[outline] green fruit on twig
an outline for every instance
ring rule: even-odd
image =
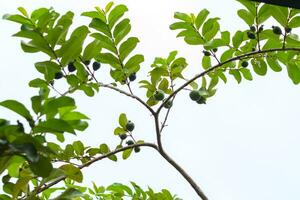
[[[131,82],[135,80],[136,80],[136,73],[133,73],[129,75],[129,79]]]
[[[68,64],[68,70],[69,72],[73,72],[76,71],[76,67],[75,67],[73,62],[72,62]]]
[[[291,33],[292,29],[293,28],[290,28],[286,27],[285,30],[286,33]]]
[[[86,60],[82,62],[86,65],[88,65],[92,62],[90,60]]]
[[[247,35],[249,39],[255,39],[256,38],[254,33],[249,31],[248,33],[247,31]]]
[[[203,54],[206,56],[211,56],[211,53],[208,51],[203,51]]]
[[[130,121],[128,121],[126,125],[126,130],[129,131],[133,131],[135,127],[134,123]]]
[[[201,96],[199,91],[198,90],[195,90],[191,91],[189,95],[192,100],[194,101],[198,101],[199,100]]]
[[[171,108],[173,104],[171,100],[170,100],[166,102],[165,102],[163,107],[167,109],[170,109]]]
[[[273,32],[274,34],[281,35],[282,33],[282,31],[280,27],[276,26],[272,26]]]
[[[134,147],[134,149],[135,153],[139,153],[141,150],[139,146],[138,146]]]
[[[258,32],[261,33],[264,29],[264,25],[261,25],[259,28]]]
[[[198,99],[200,100],[195,101],[199,104],[206,104],[206,98],[202,96]]]
[[[93,70],[96,71],[99,69],[100,69],[101,65],[99,62],[94,62],[93,65]]]
[[[55,79],[61,79],[63,77],[63,73],[62,72],[58,72],[56,73],[55,74]]]
[[[245,68],[248,67],[249,63],[247,61],[243,61],[241,64],[241,66]]]
[[[120,134],[119,136],[121,140],[125,140],[127,137],[127,135],[125,134]]]
[[[250,26],[250,31],[255,32],[256,31],[256,27],[254,26]]]
[[[218,48],[213,48],[214,49],[212,49],[214,53],[215,51],[215,54],[218,50]]]
[[[155,92],[154,95],[154,99],[157,101],[162,101],[164,98],[164,93],[161,91],[159,90]]]
[[[129,140],[125,143],[128,145],[133,145],[135,143],[131,140]]]

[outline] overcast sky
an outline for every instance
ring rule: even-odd
[[[217,94],[204,106],[200,106],[189,100],[188,93],[184,92],[178,96],[163,136],[163,141],[166,151],[179,162],[201,187],[211,200],[300,200],[299,184],[300,180],[300,134],[299,130],[300,96],[299,86],[295,86],[289,79],[285,69],[280,73],[269,72],[264,78],[255,76],[252,82],[244,81],[239,85],[232,79],[225,85],[219,85]],[[174,11],[192,12],[196,13],[205,7],[211,11],[211,16],[221,16],[222,30],[230,30],[232,33],[239,28],[244,30],[247,26],[236,16],[236,9],[240,7],[234,0],[212,0],[208,1],[194,0],[138,0],[128,0],[126,1],[115,1],[124,3],[128,6],[130,11],[127,15],[131,17],[133,29],[131,35],[140,37],[140,41],[137,52],[143,53],[146,60],[138,77],[144,77],[155,56],[167,56],[170,51],[177,49],[180,56],[186,57],[189,64],[189,77],[201,69],[201,48],[188,46],[180,39],[176,39],[176,33],[168,29],[173,20]],[[186,181],[167,163],[155,152],[150,149],[143,149],[140,154],[134,155],[130,159],[116,163],[109,161],[100,162],[84,170],[85,176],[84,182],[89,184],[93,181],[100,185],[106,185],[116,182],[128,183],[133,181],[145,187],[149,185],[156,189],[167,188],[185,200],[199,199]],[[113,136],[113,130],[117,125],[118,116],[122,112],[126,112],[128,116],[136,125],[135,133],[137,138],[152,142],[154,138],[154,130],[150,115],[145,109],[132,100],[103,88],[95,98],[89,98],[79,92],[76,96],[79,110],[91,117],[89,128],[77,138],[69,138],[73,140],[80,139],[89,145],[96,146],[104,142],[113,145],[118,142],[118,138]],[[30,97],[37,93],[34,89],[27,87],[28,81],[40,75],[34,70],[34,62],[41,61],[46,58],[38,54],[24,54],[20,48],[19,38],[9,37],[19,29],[18,25],[4,20],[0,20],[0,38],[1,50],[0,81],[1,101],[7,99],[17,99],[30,107]],[[0,5],[0,15],[7,13],[15,13],[18,6],[22,6],[29,10],[41,7],[53,7],[60,12],[71,10],[76,13],[75,25],[87,24],[88,20],[79,16],[82,11],[92,10],[94,6],[104,6],[108,1],[103,1],[31,0],[22,1],[12,0],[1,0]],[[17,119],[17,116],[0,107],[0,117]],[[108,67],[106,65],[97,75],[102,81],[108,74]],[[134,88],[137,94],[144,98],[144,90],[138,89],[137,83]]]

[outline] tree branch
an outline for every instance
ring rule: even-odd
[[[248,53],[238,56],[232,58],[228,60],[214,66],[206,70],[190,79],[183,84],[167,97],[164,102],[160,105],[156,112],[157,113],[159,113],[163,107],[166,102],[168,101],[179,92],[182,90],[191,83],[197,79],[220,67],[228,63],[245,58],[251,56],[261,54],[272,52],[281,51],[296,51],[300,52],[300,48],[297,48],[291,47],[289,48],[284,48],[286,49],[278,48],[270,49],[266,50],[256,51]]]
[[[121,148],[120,148],[108,153],[95,158],[79,166],[78,168],[81,169],[85,168],[91,165],[96,162],[109,157],[116,154],[124,151],[131,148],[138,147],[142,147],[142,146],[154,148],[156,150],[158,150],[158,148],[155,144],[151,143],[144,143],[140,144],[135,144],[131,145]],[[36,194],[38,194],[53,186],[66,179],[68,177],[64,176],[62,177],[61,177],[48,184],[43,187],[39,188],[36,192]]]
[[[160,150],[159,152],[161,156],[177,170],[186,180],[192,187],[194,190],[202,200],[208,200],[208,198],[193,179],[192,178],[190,175],[188,175],[186,171],[170,157],[164,150]]]
[[[138,101],[148,109],[151,113],[151,114],[155,115],[155,111],[145,102],[140,98],[137,96],[124,91],[120,89],[115,87],[110,84],[99,83],[99,86],[111,89],[116,91],[127,96],[137,100]]]

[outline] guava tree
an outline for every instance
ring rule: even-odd
[[[56,199],[102,199],[106,200],[115,199],[180,199],[166,189],[156,192],[149,188],[145,190],[132,182],[130,186],[119,183],[115,183],[107,187],[98,186],[94,183],[92,189],[80,184],[84,176],[80,170],[104,159],[109,159],[117,163],[119,153],[122,159],[127,159],[134,153],[139,153],[142,148],[151,148],[164,159],[185,178],[200,199],[207,200],[208,198],[191,176],[174,160],[169,156],[164,148],[161,138],[171,111],[175,106],[176,94],[184,91],[197,106],[204,106],[215,94],[219,82],[226,83],[228,78],[232,77],[239,83],[245,80],[251,81],[254,75],[265,76],[268,70],[279,72],[284,69],[294,84],[300,84],[300,41],[293,29],[300,27],[300,10],[280,7],[244,0],[238,0],[244,7],[236,13],[250,28],[246,30],[239,30],[234,33],[221,30],[218,17],[210,17],[208,10],[204,9],[196,14],[174,13],[175,22],[169,26],[171,30],[179,31],[177,37],[183,38],[188,45],[197,45],[201,52],[203,70],[192,77],[186,77],[185,72],[195,66],[189,66],[185,58],[179,56],[177,51],[170,52],[168,56],[155,58],[149,70],[149,79],[137,81],[140,69],[144,60],[144,56],[134,51],[140,39],[129,35],[131,29],[130,20],[124,16],[128,9],[125,5],[114,5],[110,3],[103,8],[98,7],[81,15],[90,19],[90,24],[70,29],[74,14],[70,11],[61,15],[51,8],[40,8],[29,14],[24,8],[19,7],[20,14],[7,14],[2,18],[20,24],[20,30],[12,36],[23,38],[20,46],[25,53],[43,53],[49,58],[33,64],[41,76],[30,81],[28,86],[37,89],[37,94],[31,98],[32,105],[30,109],[17,100],[2,100],[0,105],[18,114],[21,118],[16,122],[6,119],[0,119],[0,172],[2,176],[3,190],[0,199]],[[135,124],[126,113],[119,113],[119,127],[115,127],[114,134],[119,142],[118,146],[109,146],[104,143],[96,147],[86,146],[82,141],[76,141],[76,135],[86,130],[89,118],[78,110],[72,94],[80,92],[91,98],[101,89],[100,96],[108,89],[126,96],[145,108],[145,113],[150,113],[154,120],[156,141],[153,143],[141,140],[135,132]],[[110,73],[105,75],[105,80],[112,79],[107,84],[98,77],[98,70],[102,67],[110,67]],[[145,92],[145,97],[138,97],[131,88],[132,84],[138,84]],[[73,134],[74,141],[68,144],[64,141],[67,134]]]

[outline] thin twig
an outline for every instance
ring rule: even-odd
[[[81,169],[85,168],[100,160],[104,159],[116,154],[124,151],[131,148],[138,147],[142,147],[142,146],[146,147],[150,147],[157,150],[158,149],[156,145],[151,143],[143,143],[141,144],[135,144],[131,145],[121,148],[120,148],[108,153],[95,158],[79,166],[78,168]],[[36,191],[36,194],[38,194],[53,186],[66,179],[68,177],[64,176],[62,177],[61,177],[48,184]]]
[[[165,102],[162,103],[157,110],[156,113],[159,113],[163,107],[165,103],[169,100],[175,95],[187,86],[192,82],[203,76],[216,69],[228,63],[238,60],[243,59],[246,57],[252,56],[255,55],[267,53],[279,51],[296,51],[300,52],[300,48],[297,48],[292,47],[288,48],[284,48],[286,49],[279,48],[269,49],[267,50],[255,51],[241,55],[234,57],[212,67],[206,70],[201,73],[196,75],[192,78],[187,81],[178,88],[165,99]]]

